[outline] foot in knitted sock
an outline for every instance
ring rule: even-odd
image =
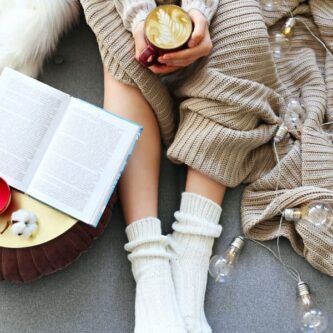
[[[168,236],[170,244],[169,251],[172,255],[171,266],[173,278],[175,286],[178,303],[183,316],[188,333],[211,333],[212,331],[206,319],[204,311],[204,300],[206,291],[209,262],[211,256],[214,239],[221,235],[222,227],[218,225],[222,210],[219,205],[205,197],[193,193],[183,192],[180,209],[175,214],[176,221],[172,226],[174,230],[173,234]]]
[[[167,252],[168,241],[166,236],[161,236],[161,223],[159,219],[155,218],[147,218],[136,221],[127,227],[126,231],[129,241],[125,246],[126,251],[132,252],[127,256],[132,264],[132,270],[136,283],[135,320],[135,333],[186,333],[185,326],[178,305],[171,273],[170,260],[170,256]]]

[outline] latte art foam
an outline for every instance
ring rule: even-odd
[[[161,7],[157,7],[155,11],[151,13],[147,19],[146,26],[146,34],[149,40],[155,45],[162,48],[166,49],[175,48],[182,45],[186,43],[190,36],[192,31],[192,25],[190,20],[187,14],[180,9],[175,6],[163,6]]]

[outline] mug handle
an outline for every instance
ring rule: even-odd
[[[143,66],[148,67],[152,66],[153,65],[159,64],[158,60],[158,54],[156,50],[152,47],[149,44],[141,53],[139,57],[139,61]]]

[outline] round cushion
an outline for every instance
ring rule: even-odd
[[[111,217],[111,210],[117,199],[117,195],[115,191],[105,210],[97,227],[95,228],[85,223],[81,222],[77,223],[63,234],[52,240],[43,244],[35,246],[15,249],[0,247],[0,280],[4,280],[17,283],[22,282],[29,282],[37,279],[43,276],[51,274],[68,266],[74,261],[93,244],[94,240],[102,234],[106,227]]]

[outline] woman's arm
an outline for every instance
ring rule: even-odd
[[[207,19],[208,23],[210,22],[217,9],[219,2],[219,0],[182,0],[182,8],[188,12],[192,10],[193,9],[195,9],[201,12]]]
[[[145,19],[151,10],[157,6],[154,0],[114,0],[117,10],[123,21],[125,28],[129,31],[133,33],[138,23],[145,20]]]

